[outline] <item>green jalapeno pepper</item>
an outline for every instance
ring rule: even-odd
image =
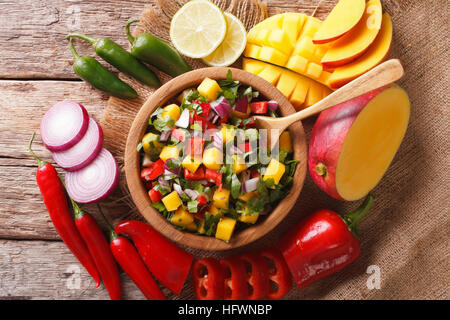
[[[133,99],[138,97],[136,91],[127,84],[121,80],[113,73],[100,64],[97,60],[91,57],[87,56],[80,57],[77,53],[73,45],[72,38],[70,40],[70,47],[75,60],[73,67],[74,71],[84,80],[96,88],[113,96],[124,99]]]
[[[131,24],[139,21],[139,19],[130,19],[126,25],[126,34],[132,46],[131,54],[140,60],[150,64],[167,74],[173,77],[179,76],[179,75],[192,70],[192,69],[179,53],[170,45],[162,40],[148,33],[142,33],[136,38],[131,35],[130,28]]]
[[[153,87],[159,87],[161,84],[154,72],[149,69],[142,63],[117,43],[108,38],[101,38],[97,39],[81,34],[70,34],[65,38],[70,38],[74,37],[82,39],[90,43],[94,48],[97,54],[104,60],[122,72],[134,78],[144,84]]]

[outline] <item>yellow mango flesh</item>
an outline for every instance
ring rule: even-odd
[[[259,76],[278,88],[290,101],[297,110],[300,110],[316,103],[332,92],[329,88],[309,78],[289,70],[256,60],[244,58],[243,63],[243,69]],[[320,95],[316,93],[320,91]]]
[[[216,208],[221,209],[228,209],[230,194],[230,190],[225,189],[219,190],[220,189],[216,190],[213,196],[213,204]]]
[[[219,150],[218,149],[213,147],[205,150],[203,156],[203,164],[204,164],[206,168],[217,171],[220,170],[221,167],[223,163],[223,153]]]
[[[334,42],[324,56],[321,63],[328,68],[334,68],[345,64],[355,59],[363,54],[375,40],[381,27],[382,17],[382,8],[380,0],[371,0],[367,2],[365,13],[359,23],[348,33]]]
[[[216,100],[218,93],[222,90],[216,81],[209,78],[205,78],[198,88],[197,90],[202,96],[206,97],[211,101]]]
[[[247,214],[248,210],[247,208],[244,208],[244,212],[239,216],[238,220],[242,222],[250,224],[254,224],[257,222],[259,215],[260,214],[251,214],[253,215]]]
[[[180,117],[181,116],[180,109],[177,104],[172,104],[170,105],[169,105],[162,109],[165,111],[161,114],[161,115],[163,119],[167,119],[168,116],[176,122]]]
[[[368,71],[383,61],[390,51],[392,40],[393,28],[391,18],[386,12],[384,15],[383,13],[381,28],[374,42],[366,52],[360,57],[354,61],[341,67],[335,69],[329,79],[330,87],[337,89]]]
[[[199,159],[195,157],[189,155],[185,157],[185,158],[182,162],[183,169],[184,168],[188,170],[192,173],[195,173],[199,167],[202,163],[202,159]]]
[[[351,127],[342,146],[336,170],[336,187],[340,196],[348,201],[352,201],[360,199],[367,195],[378,183],[387,170],[395,155],[403,139],[408,125],[410,113],[410,104],[408,96],[405,91],[398,86],[394,86],[383,91],[368,103],[360,113]]]
[[[193,223],[194,223],[194,216],[186,210],[181,207],[180,207],[173,215],[171,219],[170,220],[171,223],[178,226],[188,226]],[[195,231],[197,228],[196,226]]]
[[[271,160],[267,168],[263,177],[264,182],[265,181],[271,179],[273,179],[275,184],[278,184],[285,172],[285,165],[274,159],[271,159]]]
[[[234,231],[235,226],[237,221],[233,219],[228,217],[225,217],[220,220],[217,226],[215,238],[223,240],[225,241],[229,241]]]
[[[178,209],[182,204],[182,201],[178,195],[179,194],[175,191],[174,191],[163,198],[162,197],[162,201],[167,211],[174,211]]]
[[[177,146],[165,146],[162,150],[160,154],[160,159],[164,160],[162,161],[166,161],[169,159],[178,159],[179,157],[179,150]]]
[[[280,135],[279,142],[279,148],[289,153],[293,151],[292,143],[291,138],[289,131],[285,131]]]
[[[315,43],[324,43],[332,41],[342,36],[354,28],[360,20],[363,15],[365,8],[365,0],[340,0],[330,13],[314,36]]]

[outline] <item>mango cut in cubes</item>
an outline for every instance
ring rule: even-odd
[[[307,77],[286,69],[269,64],[261,61],[245,58],[243,60],[243,69],[259,76],[278,88],[290,101],[297,111],[310,106],[320,101],[333,91],[326,86],[325,86]]]
[[[217,226],[216,233],[215,237],[224,241],[229,241],[234,231],[235,226],[237,221],[233,219],[228,217],[223,217],[219,222]]]
[[[182,204],[182,201],[178,195],[179,194],[175,191],[174,191],[163,198],[162,197],[162,201],[167,211],[174,211],[178,209]]]
[[[248,42],[244,56],[287,68],[300,74],[311,78],[325,85],[329,85],[327,81],[332,73],[324,71],[321,65],[321,60],[327,52],[329,48],[329,44],[318,45],[313,43],[312,39],[321,26],[322,22],[316,18],[297,13],[286,13],[273,16],[257,25],[249,31]]]
[[[211,101],[216,100],[218,93],[222,90],[216,81],[206,77],[197,89],[199,93],[203,96],[208,98]]]

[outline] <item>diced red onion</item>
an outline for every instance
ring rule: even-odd
[[[164,179],[166,180],[170,180],[178,176],[177,175],[177,174],[174,173],[168,170],[165,170],[164,173]]]
[[[163,186],[168,187],[170,186],[168,182],[165,180],[164,180],[163,176],[160,176],[158,179],[158,183]]]
[[[234,108],[236,112],[237,111],[246,114],[248,110],[248,98],[245,96],[243,97],[237,101]]]
[[[278,108],[278,102],[277,102],[273,100],[272,100],[268,102],[268,109],[272,111],[276,111]]]
[[[223,96],[218,99],[210,103],[210,104],[212,108],[217,114],[219,117],[223,118],[227,115],[228,115],[232,108],[231,107],[225,97],[224,98]]]
[[[103,141],[103,132],[101,127],[94,119],[90,118],[88,129],[82,139],[78,143],[67,150],[58,152],[52,152],[52,156],[54,160],[59,166],[67,171],[74,171],[79,170],[88,165],[94,160],[102,149]]]
[[[170,138],[171,134],[172,131],[170,130],[165,130],[167,131],[163,131],[160,136],[160,140],[161,142],[165,142]]]
[[[65,183],[68,194],[73,200],[79,203],[91,203],[100,201],[109,196],[117,185],[119,180],[119,168],[112,154],[107,150],[104,147],[94,161],[87,166],[80,170],[66,173],[65,178]]]
[[[241,190],[243,193],[247,193],[245,186],[245,182],[250,179],[250,171],[246,170],[245,171],[241,173],[241,180],[240,178],[241,184]]]
[[[168,171],[173,174],[179,175],[181,171],[181,167],[174,169],[170,169],[168,163],[170,160],[174,160],[173,159],[170,159],[166,160],[163,166],[163,168],[167,171]]]
[[[196,200],[200,194],[199,193],[198,191],[190,189],[185,189],[184,192],[187,195],[193,200]]]
[[[54,152],[67,150],[79,142],[85,134],[88,128],[89,122],[89,117],[85,108],[81,105],[75,102],[69,101],[63,101],[56,104],[48,110],[42,119],[40,127],[41,138],[43,143],[49,150]]]
[[[200,180],[199,182],[204,186],[209,186],[210,185],[210,181],[206,180]]]
[[[257,186],[258,184],[259,178],[254,178],[249,180],[248,180],[244,182],[245,188],[245,192],[247,193],[252,192],[257,190]]]
[[[174,191],[175,190],[178,194],[179,195],[185,194],[184,193],[182,187],[178,184],[173,184]]]
[[[180,117],[176,123],[174,124],[178,127],[183,128],[188,128],[190,119],[190,114],[188,109],[184,109]]]

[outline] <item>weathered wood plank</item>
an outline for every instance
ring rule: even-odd
[[[0,61],[0,79],[26,79],[30,78],[53,79],[60,79],[77,78],[72,69],[71,65],[72,59],[67,41],[63,38],[70,32],[79,32],[93,35],[110,37],[124,46],[128,46],[124,31],[124,25],[130,17],[139,17],[145,4],[155,3],[151,0],[110,0],[106,2],[101,0],[86,1],[76,0],[67,1],[61,0],[47,0],[41,1],[25,0],[23,1],[2,1],[0,13]],[[269,5],[269,12],[272,14],[276,12],[276,8],[299,11],[311,14],[320,0],[301,0],[297,1],[277,0],[270,0]],[[317,13],[317,17],[323,17],[329,10],[335,0],[323,0]],[[87,45],[77,41],[76,46],[79,53],[93,55],[93,50]]]

